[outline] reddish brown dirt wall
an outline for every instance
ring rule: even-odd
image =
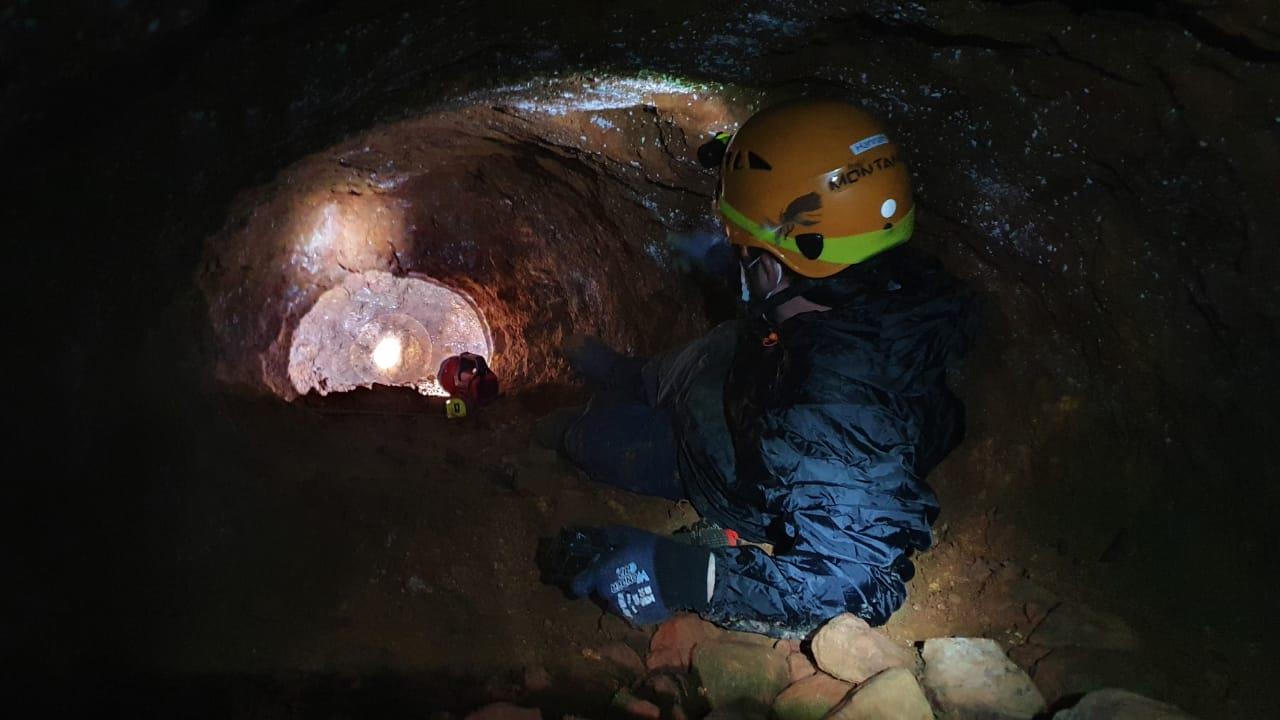
[[[561,339],[573,332],[590,332],[629,352],[656,352],[706,326],[700,293],[673,266],[665,234],[674,222],[707,221],[712,177],[694,163],[686,132],[697,134],[709,124],[729,122],[719,101],[696,108],[680,95],[658,95],[645,104],[587,113],[521,115],[516,109],[483,107],[443,112],[381,128],[290,166],[270,185],[243,196],[226,228],[210,241],[199,279],[218,341],[218,375],[223,381],[291,398],[296,394],[285,371],[293,329],[322,292],[340,283],[345,274],[377,269],[399,274],[423,273],[467,292],[482,309],[493,333],[496,366],[510,390],[567,379],[558,351]]]

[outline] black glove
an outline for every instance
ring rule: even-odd
[[[594,594],[613,612],[637,626],[658,623],[668,618],[673,610],[702,611],[708,603],[708,579],[710,551],[704,548],[685,545],[639,529],[624,527],[610,527],[602,531],[612,549],[600,557],[573,579],[571,589],[574,596],[583,597]]]

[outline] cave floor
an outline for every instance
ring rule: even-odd
[[[667,532],[695,517],[687,505],[636,496],[590,483],[530,439],[537,416],[574,394],[508,399],[463,420],[447,420],[429,402],[410,393],[353,393],[353,398],[289,404],[215,397],[209,418],[171,425],[174,482],[153,492],[148,595],[164,602],[139,604],[148,641],[136,643],[143,669],[163,668],[172,702],[219,697],[217,714],[285,715],[315,707],[355,713],[467,709],[500,698],[536,704],[553,711],[592,716],[603,711],[618,682],[592,649],[619,640],[644,653],[649,634],[604,614],[590,602],[568,600],[541,583],[534,562],[535,541],[569,523],[625,523]],[[985,545],[982,539],[950,533],[946,511],[937,527],[938,546],[919,557],[907,606],[892,619],[886,630],[898,640],[916,641],[943,635],[986,635],[1000,640],[1043,686],[1086,672],[1158,694],[1208,716],[1233,692],[1237,703],[1249,703],[1238,686],[1224,689],[1205,680],[1211,672],[1230,678],[1243,658],[1228,640],[1174,628],[1157,617],[1133,618],[1122,586],[1077,564],[1038,555],[1035,548]],[[1090,608],[1125,613],[1143,640],[1142,651],[1111,654],[1118,670],[1075,647],[1046,654],[1025,644],[1049,610],[1068,600],[1086,600]],[[551,690],[526,690],[526,677],[546,670],[552,679]],[[150,613],[141,606],[163,605],[168,613]]]

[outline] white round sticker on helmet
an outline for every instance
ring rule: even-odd
[[[896,212],[897,207],[896,204],[896,200],[891,198],[885,201],[880,208],[880,212],[883,218],[887,219],[892,217]]]

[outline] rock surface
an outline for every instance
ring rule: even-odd
[[[816,674],[789,685],[774,701],[771,716],[777,720],[819,720],[845,699],[853,688],[852,684],[824,674]]]
[[[523,686],[526,692],[537,693],[543,692],[551,688],[553,680],[550,674],[545,667],[539,665],[526,668],[523,674]]]
[[[1049,647],[1070,647],[1074,646],[1112,650],[1131,650],[1139,647],[1139,638],[1125,620],[1115,615],[1091,608],[1080,603],[1064,602],[1050,612],[1038,626],[1030,638],[1030,642]]]
[[[1170,689],[1168,678],[1159,669],[1146,662],[1136,652],[1078,647],[1045,648],[1041,646],[1026,645],[1015,660],[1022,666],[1032,668],[1031,677],[1046,698],[1059,698],[1082,694],[1110,687],[1120,687],[1154,697],[1165,697]]]
[[[660,625],[652,637],[645,663],[649,671],[672,670],[684,672],[689,669],[693,649],[699,642],[722,636],[725,631],[693,614],[681,614],[673,617]]]
[[[828,717],[832,720],[932,720],[935,714],[911,671],[900,668],[893,668],[880,673],[858,688],[845,704]]]
[[[765,711],[757,709],[727,708],[723,708],[712,712],[704,717],[703,720],[766,720],[767,714]]]
[[[817,670],[812,661],[802,653],[794,652],[788,656],[787,660],[790,678],[793,683],[813,675]]]
[[[812,642],[812,651],[818,668],[835,677],[853,683],[859,683],[888,668],[897,667],[909,668],[915,666],[916,660],[914,652],[896,644],[886,636],[872,628],[863,620],[855,615],[847,613],[836,617],[819,629]]]
[[[598,659],[618,674],[625,684],[633,683],[645,675],[645,663],[638,653],[624,642],[616,641],[602,645],[597,649],[585,651],[589,657]]]
[[[630,690],[623,688],[616,693],[611,703],[610,716],[619,720],[659,720],[662,714],[661,710],[658,705],[650,701],[642,699],[633,694]]]
[[[712,709],[733,708],[766,712],[776,697],[790,683],[785,651],[755,643],[747,643],[729,639],[701,641],[694,649],[692,657],[692,669],[703,689]]]
[[[690,717],[698,717],[707,711],[705,699],[691,691],[691,682],[687,675],[663,672],[652,674],[646,679],[637,691],[637,695],[649,700],[658,706],[665,717],[671,720],[683,720]]]
[[[959,720],[1009,720],[1030,718],[1045,709],[1045,700],[1027,675],[1010,660],[994,640],[983,638],[940,638],[926,641],[922,653],[925,665],[923,677],[924,685],[940,714]]]
[[[1176,707],[1150,699],[1126,690],[1116,689],[1104,689],[1086,694],[1074,707],[1058,712],[1053,716],[1053,720],[1194,720],[1193,716],[1184,713]]]
[[[505,701],[488,705],[477,710],[466,716],[465,720],[541,720],[542,716],[538,709],[524,708]]]

